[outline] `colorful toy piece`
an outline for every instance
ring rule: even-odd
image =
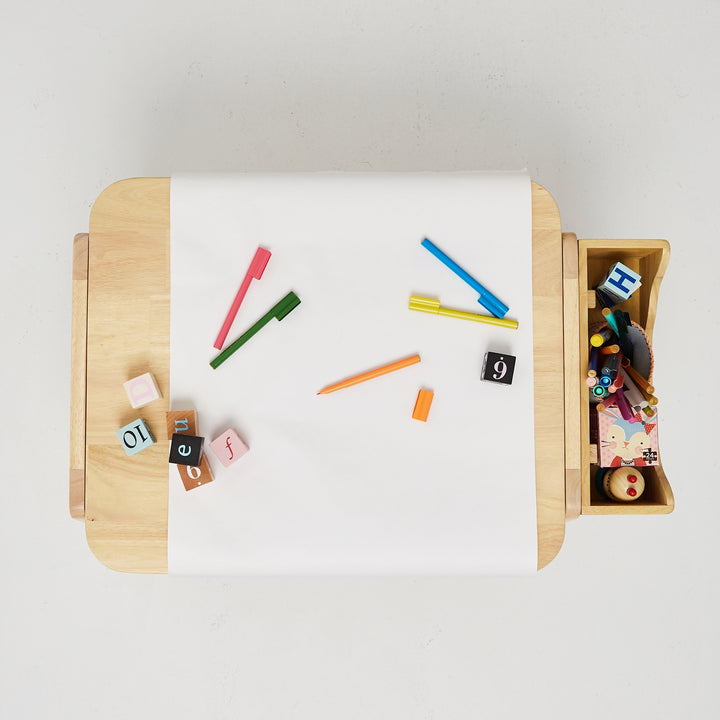
[[[155,444],[155,440],[149,427],[144,419],[137,419],[116,431],[116,433],[125,451],[127,456],[132,456]]]
[[[174,433],[171,440],[169,462],[177,465],[198,466],[201,458],[204,438],[197,436]]]
[[[641,286],[641,276],[636,273],[622,263],[617,261],[608,271],[602,282],[595,288],[615,302],[615,304],[625,301]]]
[[[234,429],[230,428],[210,443],[211,448],[222,464],[226,467],[230,466],[246,453],[248,452],[249,448],[237,434]]]
[[[160,392],[154,377],[149,371],[124,383],[124,387],[132,407],[135,409],[139,409],[161,398]]]
[[[186,492],[202,485],[212,482],[214,478],[211,468],[206,456],[203,454],[197,466],[184,465],[180,464],[176,465],[180,477]],[[171,411],[166,413],[167,439],[171,440],[174,434],[189,435],[197,435],[197,414],[195,410],[186,411]]]
[[[168,411],[166,414],[167,439],[171,441],[173,434],[179,434],[196,435],[197,421],[197,412],[194,410],[183,410],[181,411]]]
[[[482,380],[508,385],[512,383],[513,376],[516,357],[508,354],[501,354],[493,352],[487,352],[484,358],[481,376]]]

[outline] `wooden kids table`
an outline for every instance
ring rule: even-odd
[[[98,559],[112,569],[131,572],[167,573],[168,489],[167,440],[158,436],[159,452],[143,452],[133,459],[133,473],[120,461],[115,443],[116,419],[126,408],[117,390],[126,380],[153,368],[163,399],[142,409],[149,424],[164,427],[168,401],[170,354],[170,178],[140,178],[120,181],[105,189],[92,208],[89,233],[77,235],[74,242],[70,484],[70,510],[73,517],[84,518],[88,544]],[[562,235],[558,207],[547,190],[532,182],[533,318],[536,495],[537,501],[538,570],[554,559],[563,542],[566,517],[575,517],[582,512],[617,512],[592,494],[587,467],[591,451],[581,416],[583,402],[580,388],[581,326],[594,306],[587,288],[588,268],[595,273],[594,258],[581,243],[607,241],[578,241],[573,234]],[[658,285],[668,259],[664,241],[645,241],[660,243],[631,253],[625,244],[619,258],[654,272],[656,282],[642,282],[651,298],[638,301],[645,306],[646,320],[653,321]],[[673,497],[660,467],[646,503],[634,512],[670,512]]]

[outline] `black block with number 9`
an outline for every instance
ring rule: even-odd
[[[175,433],[172,437],[169,460],[169,463],[194,467],[199,466],[204,438],[202,437]]]
[[[482,372],[481,376],[483,380],[510,385],[512,382],[516,357],[508,354],[503,354],[492,352],[487,352],[484,359]]]

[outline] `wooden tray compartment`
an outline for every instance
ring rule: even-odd
[[[642,286],[619,307],[630,314],[632,320],[644,328],[651,344],[660,284],[669,261],[670,249],[666,240],[594,240],[580,239],[578,243],[578,273],[580,364],[580,421],[581,514],[662,514],[671,512],[674,507],[673,493],[662,468],[662,426],[659,430],[660,465],[640,468],[647,484],[645,491],[638,500],[630,503],[613,502],[601,496],[594,485],[597,467],[593,462],[594,455],[590,443],[590,419],[591,405],[585,383],[589,354],[589,326],[602,321],[601,308],[596,302],[593,288],[601,282],[611,265],[619,261],[642,276]]]

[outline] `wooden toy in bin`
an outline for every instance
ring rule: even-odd
[[[644,477],[638,468],[628,466],[617,468],[600,468],[596,477],[596,486],[599,492],[612,500],[623,502],[632,502],[637,500],[642,496],[645,486]]]
[[[572,372],[576,373],[576,384],[585,391],[589,358],[589,339],[593,327],[602,327],[607,323],[608,313],[603,314],[603,308],[593,289],[602,284],[612,266],[619,262],[642,278],[640,286],[617,306],[631,317],[634,324],[642,328],[650,349],[652,339],[659,288],[669,261],[670,247],[666,240],[578,240],[577,245],[577,268],[578,327],[579,349],[577,362],[566,370],[566,381]],[[599,491],[594,481],[599,465],[597,446],[591,442],[590,426],[592,413],[598,412],[590,399],[590,393],[581,391],[576,406],[566,404],[566,436],[569,446],[576,454],[567,465],[579,469],[579,473],[567,476],[568,507],[579,506],[578,512],[582,514],[660,514],[672,512],[674,505],[673,493],[663,470],[661,456],[656,463],[642,468],[644,491],[631,502],[620,502]],[[647,382],[652,383],[653,359],[650,359]],[[566,269],[565,293],[572,289],[567,280],[569,274]],[[574,425],[579,429],[579,434],[572,438]],[[568,318],[566,314],[566,340],[568,337]],[[569,245],[574,235],[563,244]],[[572,422],[579,415],[579,422]]]

